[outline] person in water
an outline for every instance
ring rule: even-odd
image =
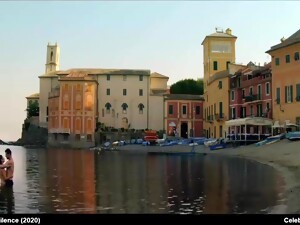
[[[5,168],[1,168],[0,171],[0,187],[1,187],[5,186],[6,174],[6,170]],[[5,161],[4,157],[1,155],[0,156],[0,165],[3,165]]]
[[[0,165],[0,169],[6,168],[5,187],[11,187],[13,186],[13,182],[14,166],[14,162],[12,157],[12,153],[10,149],[9,148],[5,150],[7,160],[4,164]]]

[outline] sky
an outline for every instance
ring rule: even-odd
[[[131,69],[147,69],[169,76],[169,85],[183,79],[190,78],[197,79],[203,77],[203,49],[201,44],[206,35],[214,33],[216,27],[232,29],[232,34],[238,37],[236,44],[236,63],[246,64],[250,61],[257,63],[270,62],[271,58],[265,52],[272,46],[279,43],[282,37],[287,38],[300,29],[299,25],[299,15],[300,1],[273,1],[141,1],[65,1],[61,2],[49,1],[0,1],[0,101],[2,105],[0,113],[0,139],[7,141],[14,141],[21,137],[22,124],[26,116],[26,97],[39,91],[39,80],[38,76],[44,73],[46,60],[46,47],[49,42],[53,44],[57,42],[61,47],[60,69],[79,68],[108,68]]]

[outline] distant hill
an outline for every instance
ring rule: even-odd
[[[9,144],[5,142],[0,139],[0,144],[3,145],[7,145]]]

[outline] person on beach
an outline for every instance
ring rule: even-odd
[[[5,186],[6,174],[6,170],[5,168],[1,168],[0,171],[0,187],[1,187]],[[4,157],[1,155],[0,156],[0,165],[4,165],[3,164],[5,161]]]
[[[13,186],[13,182],[14,166],[14,162],[12,157],[12,153],[10,149],[9,148],[5,150],[7,160],[4,164],[0,165],[0,169],[6,168],[5,187],[11,187]]]

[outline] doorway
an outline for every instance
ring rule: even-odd
[[[186,122],[182,122],[181,125],[181,137],[183,138],[187,138],[188,136],[187,132],[188,130],[188,124]]]

